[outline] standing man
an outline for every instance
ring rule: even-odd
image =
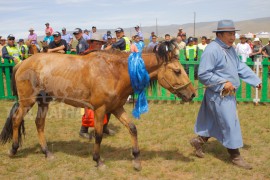
[[[10,62],[14,61],[16,65],[18,63],[22,60],[20,58],[20,54],[19,50],[15,44],[15,36],[11,34],[9,36],[8,34],[7,41],[7,45],[5,45],[2,49],[2,57],[8,59],[9,59]]]
[[[190,140],[191,145],[195,148],[195,155],[203,159],[204,155],[202,148],[203,144],[205,144],[210,137],[216,138],[223,146],[227,148],[232,163],[239,167],[246,169],[253,169],[240,155],[239,148],[243,147],[243,143],[239,120],[238,117],[237,112],[235,92],[240,85],[240,78],[254,87],[261,88],[261,81],[257,75],[244,63],[241,62],[233,46],[235,39],[235,31],[237,31],[232,20],[222,20],[218,22],[217,30],[212,31],[216,33],[216,39],[208,45],[203,54],[202,55],[198,75],[200,82],[206,86],[208,86],[205,91],[204,98],[200,108],[195,126],[195,132],[198,136]]]
[[[29,40],[31,44],[35,44],[38,49],[40,50],[40,46],[38,44],[37,39],[37,35],[38,34],[34,33],[34,29],[32,28],[29,29],[28,42]]]
[[[89,47],[89,45],[83,37],[83,34],[81,29],[80,28],[76,28],[73,32],[73,34],[78,42],[77,46],[76,44],[76,49],[71,49],[71,51],[76,52],[76,54],[82,55],[86,54]]]
[[[207,45],[206,40],[207,42],[207,37],[206,36],[202,36],[201,39],[201,43],[198,44],[198,49],[204,51]]]
[[[29,49],[28,49],[27,45],[24,44],[24,40],[23,39],[19,39],[18,44],[20,46],[18,46],[21,59],[22,60],[26,60],[24,59],[28,58]]]
[[[129,38],[126,37],[124,33],[124,30],[123,29],[119,27],[119,29],[118,27],[115,31],[116,35],[116,37],[120,40],[115,43],[106,47],[105,50],[108,50],[112,48],[122,50],[120,51],[130,52],[130,42]]]
[[[67,50],[70,50],[72,48],[73,36],[70,34],[66,32],[66,28],[64,26],[62,29],[62,39],[64,39],[66,41],[67,45]]]
[[[51,34],[53,34],[53,31],[54,33],[52,26],[51,28],[48,22],[44,25],[46,26],[45,31],[46,33],[46,31],[50,31]]]
[[[158,36],[154,35],[152,37],[152,41],[148,44],[147,49],[147,51],[153,51],[154,48],[157,44],[158,46],[157,37]]]
[[[134,27],[136,32],[138,32],[135,34],[139,36],[141,41],[144,41],[143,33],[141,31],[139,26],[138,25]]]
[[[101,35],[97,32],[97,30],[96,26],[92,26],[92,32],[90,36],[90,39],[97,40],[101,40],[102,39]]]
[[[108,41],[108,39],[112,39],[111,31],[108,30],[106,33],[107,34],[104,34],[102,38],[104,41]]]
[[[252,52],[252,50],[248,43],[246,43],[247,37],[246,39],[245,35],[240,35],[240,41],[236,46],[236,52],[240,57],[241,55],[241,60],[242,62],[246,62],[247,60],[247,59]]]
[[[55,52],[64,54],[65,52],[66,54],[67,48],[67,44],[65,40],[61,39],[61,34],[57,31],[53,33],[54,41],[50,42],[48,50],[48,53]]]

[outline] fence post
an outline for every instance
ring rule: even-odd
[[[258,77],[260,73],[260,69],[261,63],[259,59],[259,57],[257,57],[256,60],[255,64],[256,68],[256,74]],[[255,91],[255,99],[254,97],[253,101],[256,105],[259,101],[260,102],[258,91],[258,88],[256,88]]]
[[[268,65],[270,65],[269,61],[268,63],[268,58],[264,58],[262,62],[262,67],[263,65],[262,70],[262,94],[261,101],[264,102],[269,102],[267,101],[268,87]],[[270,100],[269,101],[270,103]]]

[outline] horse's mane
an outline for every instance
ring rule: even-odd
[[[166,63],[170,60],[169,53],[176,53],[174,52],[177,47],[178,49],[177,43],[176,45],[176,40],[175,38],[169,41],[163,41],[159,42],[159,44],[154,48],[154,52],[156,52],[158,56],[162,59],[164,59]]]

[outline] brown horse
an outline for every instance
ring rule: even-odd
[[[29,55],[31,56],[32,55],[40,52],[36,45],[31,43],[31,40],[27,40],[26,43],[27,47],[28,45],[29,51]]]
[[[105,166],[100,158],[100,145],[102,140],[103,130],[103,118],[106,113],[112,113],[128,130],[131,136],[132,142],[132,153],[134,157],[134,168],[140,171],[141,165],[138,154],[140,154],[137,137],[137,130],[135,125],[129,118],[123,107],[126,102],[127,97],[133,92],[128,71],[128,53],[109,51],[111,52],[97,51],[84,56],[57,54],[48,54],[40,53],[32,56],[18,65],[14,67],[13,78],[14,85],[13,89],[14,93],[18,95],[18,102],[13,107],[2,131],[0,137],[0,142],[4,144],[12,139],[13,141],[12,147],[9,153],[11,157],[15,155],[19,147],[21,141],[21,137],[24,132],[23,118],[36,102],[38,103],[38,109],[37,116],[35,121],[38,133],[39,142],[45,157],[51,158],[53,155],[48,149],[44,133],[45,120],[48,109],[49,102],[54,99],[76,107],[87,108],[93,109],[95,114],[95,140],[93,158],[97,163],[97,167]],[[151,79],[157,79],[159,84],[185,101],[191,101],[195,94],[195,90],[178,60],[177,53],[177,46],[174,41],[160,43],[155,53],[148,53],[142,55],[145,65]]]

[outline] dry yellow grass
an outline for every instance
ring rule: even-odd
[[[270,156],[269,152],[270,146],[270,128],[269,105],[254,106],[250,102],[249,104],[241,103],[238,107],[244,140],[245,145],[241,152],[245,159],[253,165],[254,169],[249,171],[238,168],[232,165],[229,161],[226,149],[213,138],[205,147],[206,155],[205,159],[198,159],[193,154],[193,150],[189,144],[189,139],[194,137],[193,128],[196,117],[200,104],[198,103],[183,104],[175,103],[160,103],[158,104],[150,103],[150,112],[143,115],[140,120],[134,120],[135,124],[137,125],[142,164],[143,169],[139,172],[133,170],[132,162],[130,136],[124,126],[117,120],[113,117],[109,126],[118,133],[112,137],[105,136],[102,142],[101,156],[105,159],[105,163],[107,167],[106,171],[96,170],[95,163],[92,159],[93,140],[89,142],[83,139],[79,138],[78,134],[81,123],[80,110],[63,104],[53,102],[51,104],[45,130],[49,148],[55,154],[55,159],[51,161],[46,160],[40,150],[37,137],[34,120],[36,107],[25,117],[26,137],[15,158],[10,159],[7,154],[10,147],[11,143],[1,146],[0,151],[0,179],[118,179],[137,179],[141,180],[164,179],[259,179],[270,179]],[[0,127],[2,128],[13,102],[5,101],[1,101],[0,110]],[[126,108],[130,115],[133,106],[127,103]]]

